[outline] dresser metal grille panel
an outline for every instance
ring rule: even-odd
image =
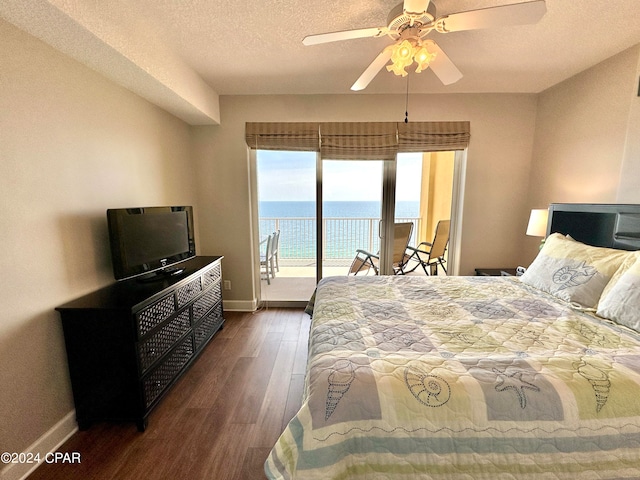
[[[222,310],[222,306],[220,303],[217,308],[201,321],[201,323],[194,327],[194,336],[196,347],[197,351],[213,334],[220,327],[224,320]]]
[[[220,289],[214,288],[205,293],[204,295],[193,304],[193,322],[196,322],[204,315],[218,302],[222,300]]]
[[[202,292],[202,286],[201,279],[200,277],[179,288],[177,292],[178,306],[180,307],[184,305],[194,298]]]
[[[143,336],[170,316],[176,311],[175,307],[174,296],[170,295],[149,306],[137,314],[137,325],[139,337]]]
[[[190,329],[191,325],[189,311],[185,310],[145,341],[139,344],[139,355],[141,370],[143,373],[159,358],[174,345],[176,341]]]
[[[203,274],[205,288],[215,283],[221,279],[221,266],[218,264],[213,267]]]
[[[147,409],[155,400],[174,379],[179,372],[190,360],[194,352],[192,336],[190,334],[181,344],[175,348],[165,361],[146,378],[143,383],[144,387],[145,403]]]

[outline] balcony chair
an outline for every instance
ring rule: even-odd
[[[393,259],[392,263],[394,274],[404,274],[407,263],[411,255],[407,254],[407,248],[410,240],[413,227],[413,223],[407,222],[405,223],[394,223],[394,229],[393,252]],[[352,263],[348,274],[352,274],[356,275],[361,272],[368,272],[372,267],[377,276],[379,273],[379,254],[374,254],[362,249],[357,249],[355,258]]]
[[[446,275],[447,271],[444,265],[446,261],[444,258],[449,239],[450,225],[450,220],[442,220],[437,223],[434,239],[432,243],[426,242],[422,242],[416,247],[408,247],[408,251],[413,252],[409,257],[408,261],[417,262],[409,272],[413,271],[421,265],[426,275],[438,275],[438,266],[440,266]],[[430,248],[426,249],[425,246]]]
[[[263,272],[266,276],[267,284],[270,285],[270,281],[272,277],[275,278],[274,268],[273,245],[273,235],[268,235],[266,239],[261,242],[261,247],[264,243],[264,251],[260,253],[260,262],[261,276]]]
[[[277,231],[273,233],[272,242],[272,256],[274,261],[275,267],[275,271],[279,271],[279,252],[278,254],[279,244],[280,230],[277,230]],[[275,278],[275,274],[274,272],[274,276]]]

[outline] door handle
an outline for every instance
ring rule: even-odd
[[[379,220],[378,225],[378,236],[381,240],[384,236],[383,233],[384,231],[384,227],[383,229],[384,223],[384,221],[383,220]]]

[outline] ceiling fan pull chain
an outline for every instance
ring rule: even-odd
[[[408,123],[408,105],[409,85],[409,76],[406,77],[407,83],[406,94],[405,113],[405,118],[404,122],[407,123]]]

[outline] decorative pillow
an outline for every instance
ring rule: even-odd
[[[599,302],[602,302],[609,293],[628,269],[635,264],[636,261],[640,260],[640,251],[634,251],[629,253],[626,258],[618,268],[608,283],[603,291],[601,296]]]
[[[568,302],[575,302],[587,308],[595,308],[605,287],[618,268],[631,252],[607,248],[589,246],[555,232],[547,238],[543,247],[536,258],[520,279],[524,283],[553,295]]]
[[[598,307],[597,314],[602,317],[609,319],[640,332],[640,258],[623,274],[607,294],[601,301]]]

